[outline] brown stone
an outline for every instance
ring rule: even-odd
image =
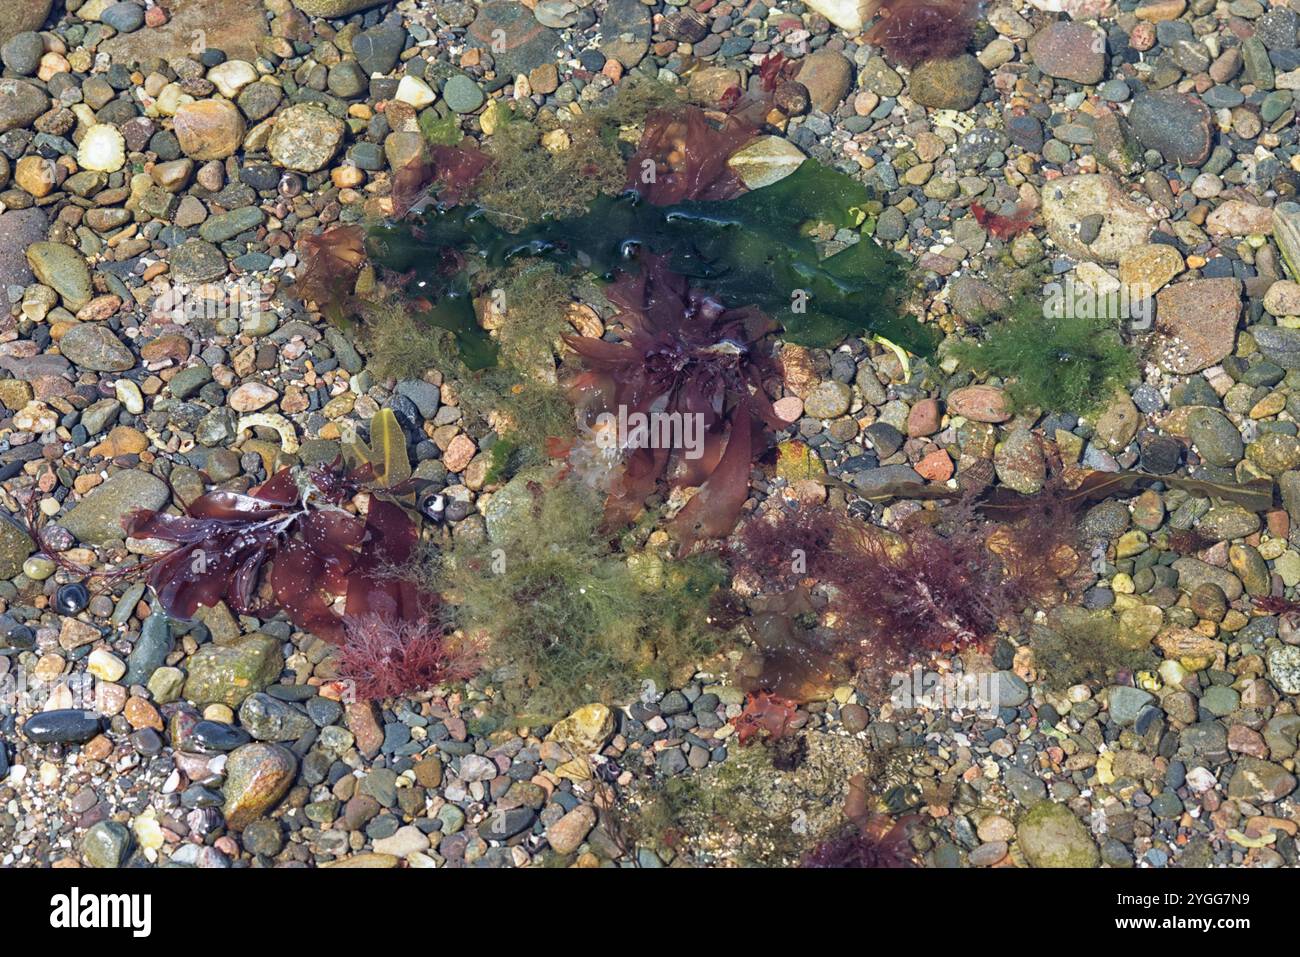
[[[1041,71],[1049,76],[1088,85],[1099,83],[1104,75],[1106,62],[1104,40],[1097,31],[1083,24],[1067,21],[1058,21],[1047,26],[1033,35],[1028,42],[1028,48],[1035,64]]]
[[[948,398],[948,407],[951,414],[979,422],[992,423],[1001,423],[1007,421],[1012,417],[1007,405],[1006,398],[1002,390],[992,386],[976,385],[955,390]]]
[[[547,831],[547,838],[552,848],[560,855],[566,855],[576,851],[596,823],[597,816],[595,810],[590,805],[582,804],[568,812],[549,827]]]
[[[129,63],[149,58],[160,58],[168,62],[176,56],[193,57],[196,33],[201,35],[207,47],[224,51],[232,59],[255,60],[259,54],[259,41],[268,34],[267,23],[260,0],[186,0],[180,3],[169,4],[170,17],[164,24],[115,36],[99,44],[98,51],[111,55],[113,63]]]
[[[242,115],[234,104],[222,99],[209,99],[181,105],[174,118],[174,131],[184,153],[194,159],[207,160],[222,159],[231,155],[239,148],[245,134],[246,128]]]
[[[1167,287],[1157,294],[1157,358],[1161,367],[1170,372],[1186,375],[1200,371],[1222,360],[1233,351],[1241,308],[1242,282],[1236,278],[1194,279]]]

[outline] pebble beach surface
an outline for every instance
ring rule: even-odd
[[[401,0],[5,1],[0,22],[0,507],[0,678],[11,692],[0,715],[0,866],[404,867],[783,865],[839,819],[849,778],[886,762],[928,819],[916,850],[925,866],[1279,867],[1297,864],[1300,628],[1250,603],[1300,586],[1300,324],[1300,149],[1296,130],[1300,5],[1249,0],[987,0],[968,54],[897,69],[862,39],[853,2],[732,0]],[[789,121],[749,159],[766,176],[814,157],[876,189],[874,237],[919,268],[928,322],[950,333],[1006,304],[1005,270],[1027,268],[1104,291],[1142,285],[1157,294],[1139,378],[1092,415],[1009,413],[1001,385],[942,361],[915,377],[888,346],[855,339],[832,351],[782,346],[784,435],[819,469],[867,494],[903,481],[945,482],[981,462],[1009,489],[1033,494],[1048,480],[1048,440],[1069,463],[1235,482],[1266,476],[1279,485],[1279,506],[1264,513],[1170,489],[1095,505],[1084,517],[1087,540],[1103,543],[1083,605],[1115,612],[1123,640],[1159,649],[1153,669],[1109,684],[1052,685],[1041,662],[1008,638],[965,658],[966,670],[999,674],[996,714],[903,711],[849,686],[797,713],[803,760],[787,771],[764,748],[736,746],[744,694],[711,669],[630,702],[591,703],[550,727],[516,727],[493,710],[490,676],[374,705],[336,701],[331,646],[278,620],[240,618],[221,605],[187,624],[167,620],[142,582],[88,583],[61,561],[102,570],[153,546],[122,537],[128,509],[182,507],[213,486],[246,489],[288,462],[328,463],[379,408],[392,408],[409,432],[417,474],[444,489],[453,536],[479,526],[492,493],[486,445],[436,373],[400,382],[375,376],[353,338],[292,297],[298,239],[333,224],[357,222],[423,144],[421,113],[454,118],[471,138],[487,138],[500,101],[561,113],[597,103],[632,75],[660,79],[715,107],[776,51],[797,64],[781,94]],[[765,818],[753,833],[698,813],[681,835],[627,833],[628,812],[718,788]],[[1033,228],[1003,240],[977,218],[973,208],[1037,211]],[[753,495],[827,496],[770,470]],[[23,506],[32,500],[60,563],[36,547]],[[1182,556],[1156,543],[1195,526],[1199,548]]]

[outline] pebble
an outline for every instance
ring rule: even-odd
[[[267,144],[272,159],[281,167],[302,172],[314,172],[324,167],[334,156],[343,141],[346,128],[344,123],[319,106],[308,102],[289,107],[278,114]]]
[[[173,116],[173,130],[180,147],[186,156],[196,160],[224,159],[234,153],[244,139],[246,128],[244,120],[238,108],[228,100],[211,99],[182,104]]]

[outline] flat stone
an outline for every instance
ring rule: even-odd
[[[98,51],[109,54],[114,62],[127,64],[153,58],[169,61],[178,56],[193,57],[196,34],[202,36],[207,47],[223,51],[231,58],[255,60],[259,54],[259,43],[268,33],[268,24],[260,0],[187,0],[167,6],[169,18],[166,23],[108,39],[99,44]]]
[[[1209,564],[1192,556],[1184,556],[1174,561],[1173,567],[1179,574],[1179,588],[1189,593],[1202,583],[1209,582],[1218,586],[1223,590],[1229,601],[1234,601],[1243,594],[1243,586],[1239,579],[1229,571]]]
[[[1184,261],[1176,248],[1163,243],[1154,243],[1138,246],[1124,252],[1119,261],[1119,277],[1122,283],[1131,289],[1149,295],[1154,293],[1165,286],[1184,269]]]
[[[128,347],[112,332],[105,326],[89,324],[79,324],[68,330],[59,343],[60,351],[73,363],[84,368],[102,372],[117,372],[129,370],[135,365],[135,358]]]
[[[0,44],[6,43],[17,34],[39,30],[43,27],[52,7],[52,0],[12,0],[0,5]]]
[[[120,520],[134,508],[161,509],[170,499],[170,489],[162,480],[147,472],[137,469],[124,469],[112,475],[58,519],[58,523],[70,532],[80,541],[95,545],[123,539],[125,535]]]
[[[184,155],[197,160],[223,159],[233,154],[242,143],[246,130],[245,122],[238,108],[226,99],[207,99],[181,105],[173,118],[173,129]]]
[[[178,282],[193,283],[209,282],[221,278],[228,270],[226,259],[218,247],[209,242],[199,239],[192,239],[180,244],[170,252],[171,274]]]
[[[11,579],[22,569],[24,561],[36,550],[34,543],[28,532],[6,516],[0,515],[0,579]]]
[[[1300,369],[1300,330],[1279,326],[1258,325],[1250,327],[1250,331],[1260,351],[1268,358],[1284,369],[1291,370]]]
[[[1158,335],[1157,354],[1159,365],[1168,371],[1184,375],[1198,372],[1222,360],[1233,351],[1241,308],[1242,282],[1236,278],[1194,279],[1167,287],[1157,294],[1156,330]]]
[[[85,743],[102,731],[102,721],[94,712],[77,709],[58,709],[38,713],[27,719],[22,729],[25,738],[37,744],[66,743]]]
[[[341,18],[379,5],[387,0],[293,0],[294,6],[310,16],[334,19]]]
[[[427,835],[417,827],[413,825],[407,825],[400,828],[390,836],[374,841],[373,848],[376,853],[392,855],[399,858],[405,858],[412,854],[418,853],[426,850],[430,847],[430,841]]]
[[[1198,99],[1190,95],[1166,91],[1141,93],[1134,98],[1128,119],[1135,136],[1143,146],[1157,151],[1170,163],[1192,166],[1199,166],[1205,162],[1213,145],[1213,118],[1209,109]]]
[[[1229,797],[1254,804],[1269,803],[1279,800],[1294,791],[1297,783],[1296,778],[1280,765],[1249,756],[1238,757],[1236,769],[1229,781],[1227,791]]]
[[[1139,713],[1155,699],[1149,692],[1131,686],[1117,685],[1110,688],[1107,693],[1109,713],[1113,722],[1122,727],[1131,726],[1137,719]]]
[[[0,133],[29,126],[50,107],[50,99],[45,92],[33,84],[20,79],[0,78]]]
[[[867,0],[806,0],[804,5],[823,16],[833,24],[850,35],[861,33],[864,25],[876,5]]]
[[[1273,208],[1234,199],[1230,199],[1222,203],[1209,214],[1206,221],[1206,228],[1211,236],[1234,236],[1267,235],[1272,231]]]
[[[1187,435],[1202,457],[1208,464],[1219,467],[1231,467],[1241,460],[1244,450],[1244,444],[1238,429],[1217,409],[1204,407],[1191,409],[1186,418]]]
[[[265,221],[265,214],[259,207],[246,206],[210,217],[199,228],[200,238],[213,243],[219,243],[233,238],[244,232],[255,229]]]
[[[807,158],[799,148],[785,138],[777,136],[764,136],[755,140],[732,155],[728,160],[728,165],[741,179],[748,189],[757,189],[779,181],[794,172]]]
[[[304,103],[289,107],[277,115],[267,146],[273,160],[280,166],[302,172],[315,172],[328,164],[338,150],[344,138],[346,127],[343,121],[335,117],[317,104]]]
[[[169,620],[166,614],[157,609],[146,619],[127,659],[127,671],[123,679],[126,685],[145,685],[150,679],[164,664],[173,646]]]
[[[240,724],[254,739],[262,741],[294,741],[312,732],[315,728],[314,723],[304,710],[299,707],[266,694],[258,692],[248,696],[240,706],[238,712]]]
[[[358,34],[352,41],[352,48],[360,67],[367,77],[376,74],[387,74],[393,70],[405,45],[407,34],[399,22],[387,21]]]
[[[1044,221],[1051,239],[1067,253],[1078,259],[1117,263],[1126,251],[1147,242],[1155,222],[1145,207],[1129,199],[1113,176],[1106,174],[1080,174],[1049,181],[1042,189]],[[1100,216],[1100,226],[1091,242],[1084,241],[1084,221]]]
[[[1099,31],[1080,23],[1065,21],[1057,21],[1046,26],[1029,38],[1028,49],[1034,63],[1041,71],[1049,76],[1087,85],[1099,83],[1104,77],[1106,61],[1104,40]]]
[[[1300,694],[1300,646],[1280,645],[1270,650],[1267,657],[1270,678],[1280,691],[1286,694]]]
[[[924,60],[913,69],[909,79],[908,91],[912,99],[918,104],[932,109],[967,110],[973,107],[978,100],[985,81],[985,71],[974,56],[967,54],[955,58]]]
[[[1007,421],[1012,417],[1007,405],[1007,400],[1002,390],[992,386],[979,385],[960,388],[951,393],[948,400],[948,407],[951,414],[979,422],[992,423],[999,423]]]
[[[483,104],[485,97],[483,91],[475,81],[469,77],[457,74],[448,79],[443,89],[443,97],[448,108],[459,114],[465,114],[472,113]]]
[[[95,868],[117,868],[123,864],[132,841],[130,832],[123,824],[113,821],[98,821],[88,829],[81,842],[82,858],[88,866]]]
[[[811,54],[804,59],[796,77],[807,89],[812,108],[825,113],[832,113],[844,99],[852,85],[853,77],[853,65],[845,56],[837,51],[823,48]]]
[[[558,854],[567,855],[576,851],[596,823],[597,817],[595,810],[590,805],[582,804],[567,813],[547,829],[547,839],[551,846]]]
[[[637,66],[647,53],[652,35],[652,9],[638,0],[610,0],[600,20],[600,27],[603,40],[599,50],[608,58],[616,60],[628,69]]]
[[[26,257],[33,273],[38,280],[58,292],[70,310],[76,311],[91,301],[93,294],[90,272],[85,260],[78,251],[65,244],[52,242],[37,242],[26,248]]]
[[[279,676],[284,664],[278,640],[262,635],[253,635],[232,646],[205,645],[192,655],[187,666],[189,672],[184,691],[185,696],[199,704],[221,703],[233,708],[239,707],[248,696],[262,690]]]
[[[1017,839],[1021,850],[1030,865],[1039,868],[1093,868],[1098,866],[1100,857],[1097,846],[1087,829],[1067,806],[1045,801],[1025,812],[1017,828]]]
[[[485,50],[492,54],[498,72],[507,75],[526,73],[546,62],[554,61],[561,44],[560,33],[539,23],[527,7],[512,0],[491,0],[479,8],[478,15],[467,30],[466,41],[470,47]]]
[[[0,214],[0,235],[6,238],[0,246],[0,289],[11,285],[26,286],[33,281],[34,275],[26,255],[27,249],[36,243],[44,242],[48,228],[48,219],[44,211],[36,206],[28,209],[6,211]]]

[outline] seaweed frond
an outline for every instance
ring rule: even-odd
[[[1105,405],[1137,372],[1137,362],[1120,335],[1118,317],[1069,315],[1053,315],[1032,297],[1025,297],[1016,301],[1006,318],[986,328],[982,340],[957,343],[951,353],[959,362],[982,374],[999,376],[1007,380],[1006,391],[1015,407],[1086,413]]]

